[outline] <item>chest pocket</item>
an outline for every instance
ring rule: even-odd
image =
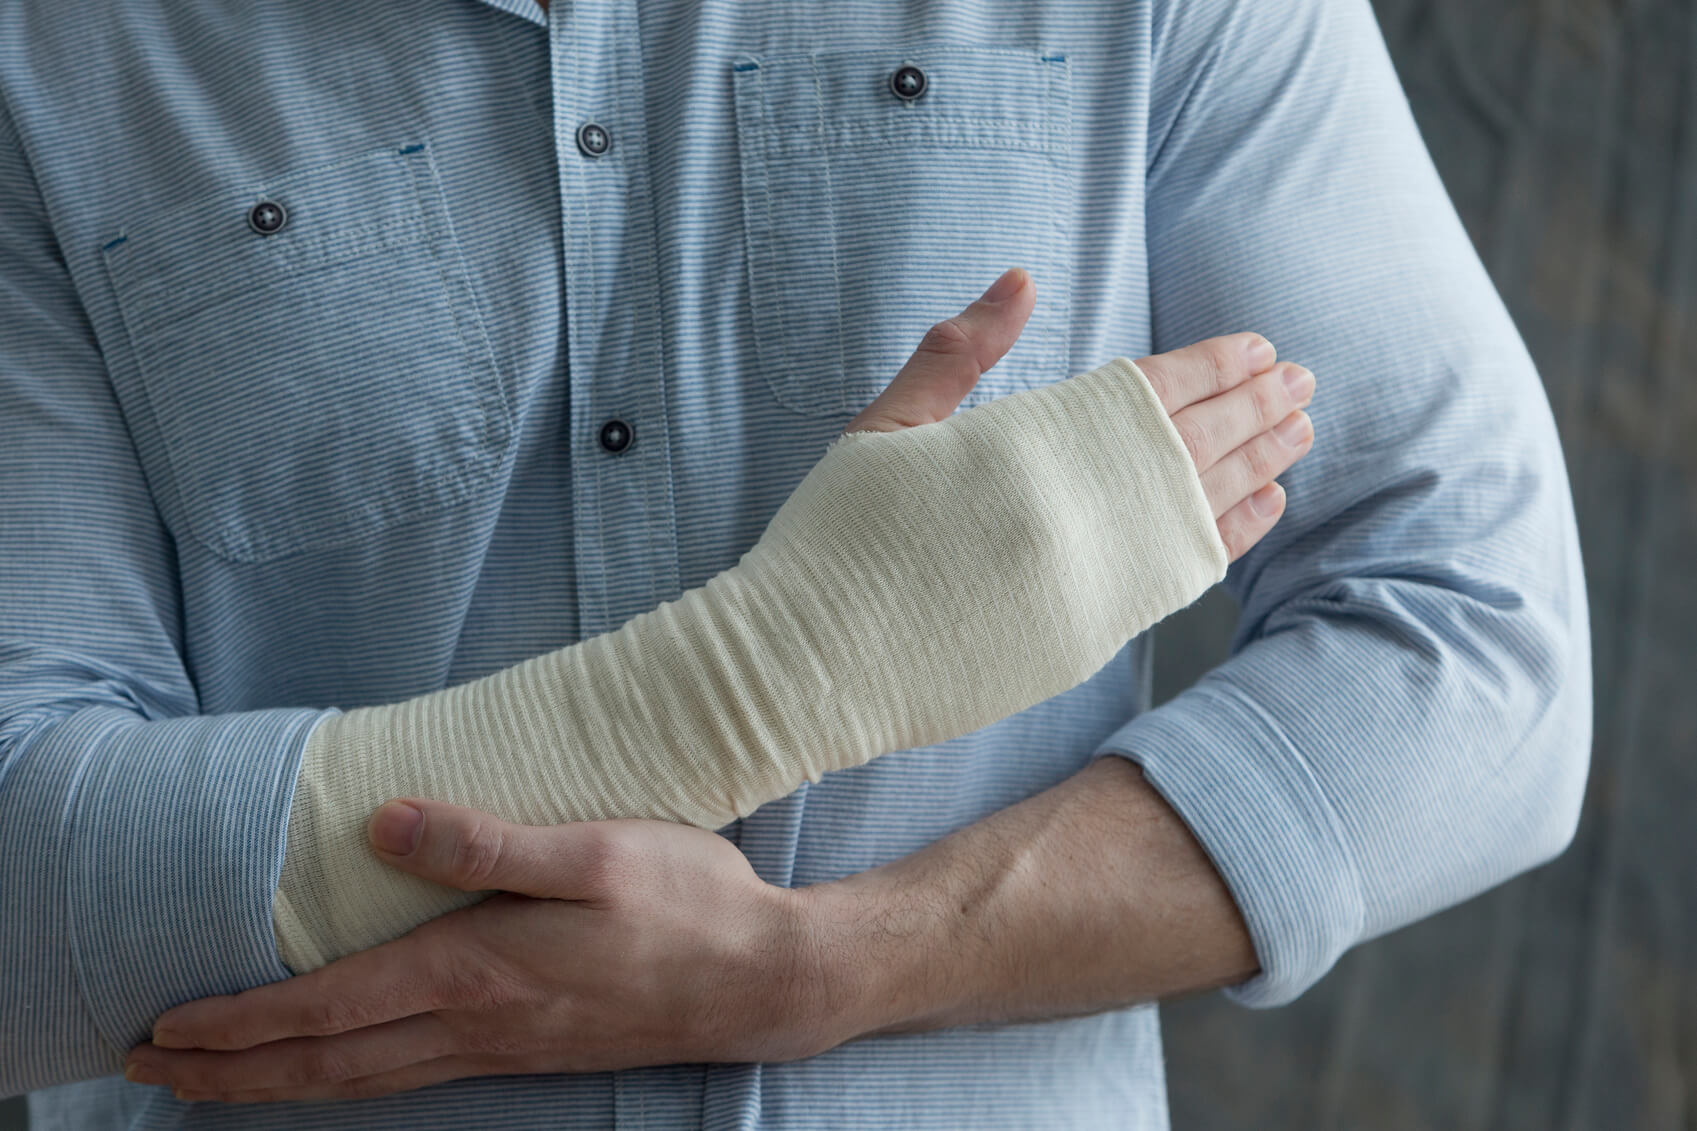
[[[175,510],[196,540],[227,561],[257,562],[364,537],[391,524],[446,507],[495,478],[514,428],[472,287],[454,237],[429,147],[411,143],[288,174],[255,186],[235,188],[127,226],[105,249],[107,266],[133,350],[152,433],[149,444],[175,488],[162,508],[169,520]]]
[[[797,412],[814,416],[856,413],[890,381],[932,323],[958,312],[1009,266],[1025,266],[1035,278],[1038,303],[1018,342],[967,397],[965,406],[1067,377],[1071,249],[1070,83],[1065,57],[993,48],[933,46],[906,49],[838,51],[737,58],[733,76],[751,300],[761,369],[774,397]]]

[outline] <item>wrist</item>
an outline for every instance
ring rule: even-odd
[[[813,987],[811,1009],[818,1031],[829,1036],[829,1047],[865,1036],[921,1030],[946,1023],[962,958],[959,941],[949,939],[949,925],[937,904],[905,877],[901,862],[794,891],[807,942],[808,984]]]
[[[887,992],[869,953],[871,949],[859,924],[864,921],[866,894],[856,876],[791,891],[803,974],[799,982],[807,988],[803,1010],[820,1052],[864,1035],[879,1028],[883,1012],[878,1006]]]

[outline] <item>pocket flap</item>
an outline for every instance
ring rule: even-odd
[[[756,106],[745,101],[745,93],[758,99],[758,121],[766,145],[781,150],[823,146],[838,150],[920,139],[932,146],[1002,147],[1035,150],[1067,148],[1070,129],[1069,85],[1065,55],[956,45],[935,45],[892,50],[846,50],[739,57],[734,63],[741,121],[748,125]],[[893,72],[908,65],[920,69],[926,80],[924,94],[910,101],[896,96],[889,85]]]
[[[306,271],[391,248],[400,248],[432,238],[432,219],[423,206],[420,189],[431,185],[433,172],[427,149],[421,142],[377,151],[207,196],[124,228],[105,248],[108,269],[127,296],[133,312],[158,299],[182,300],[205,294],[214,295],[231,284]],[[252,206],[267,200],[283,204],[287,214],[286,224],[272,235],[259,235],[247,223]]]

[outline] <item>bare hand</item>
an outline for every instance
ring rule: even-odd
[[[760,881],[738,849],[713,832],[661,821],[614,820],[541,827],[511,825],[474,810],[428,801],[383,805],[371,822],[374,844],[393,834],[402,848],[414,834],[397,826],[409,804],[423,814],[413,852],[379,854],[395,867],[459,889],[513,891],[426,923],[404,937],[282,982],[179,1006],[157,1019],[152,1042],[131,1050],[129,1078],[169,1086],[183,1099],[257,1102],[373,1097],[467,1076],[524,1073],[596,1072],[667,1063],[784,1060],[815,1054],[855,1034],[826,1030],[806,924],[796,893]]]

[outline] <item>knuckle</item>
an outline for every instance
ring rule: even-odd
[[[590,889],[601,890],[614,888],[619,871],[626,865],[630,850],[620,826],[615,823],[606,823],[584,828],[584,834],[572,861],[572,866],[582,884]]]
[[[1282,376],[1277,370],[1270,372],[1266,379],[1255,382],[1251,387],[1251,394],[1255,421],[1262,429],[1267,428],[1278,422],[1288,411]]]
[[[500,828],[483,820],[476,820],[460,832],[454,841],[449,867],[452,875],[476,887],[485,887],[497,873],[504,851],[504,837]]]
[[[1208,395],[1216,395],[1233,387],[1247,373],[1239,343],[1231,338],[1217,338],[1210,341],[1205,352],[1207,389]]]
[[[1269,445],[1263,440],[1259,440],[1246,448],[1244,452],[1244,461],[1252,490],[1272,480],[1279,469]]]
[[[482,1004],[477,996],[482,986],[483,964],[475,947],[457,945],[453,947],[431,947],[419,952],[415,960],[421,970],[416,989],[419,1003],[432,1011],[474,1009]]]
[[[526,1035],[510,1023],[473,1026],[462,1035],[462,1043],[467,1051],[502,1060],[530,1051],[530,1044]]]
[[[1204,469],[1213,462],[1208,457],[1208,441],[1207,430],[1194,414],[1188,413],[1173,417],[1174,425],[1197,467]]]
[[[298,1065],[288,1073],[290,1084],[334,1083],[351,1079],[358,1075],[357,1067],[349,1056],[334,1047],[316,1049],[307,1054]]]
[[[932,325],[926,332],[921,341],[919,348],[921,352],[945,355],[952,358],[970,350],[971,338],[956,318],[947,318]]]
[[[528,983],[514,977],[494,962],[486,958],[483,962],[465,964],[465,972],[452,977],[452,1000],[455,1008],[472,1017],[500,1015],[511,1006],[529,1004],[526,1000]]]
[[[340,996],[331,996],[315,1002],[309,1006],[301,1026],[308,1036],[328,1036],[337,1034],[357,1026],[351,1007]]]

